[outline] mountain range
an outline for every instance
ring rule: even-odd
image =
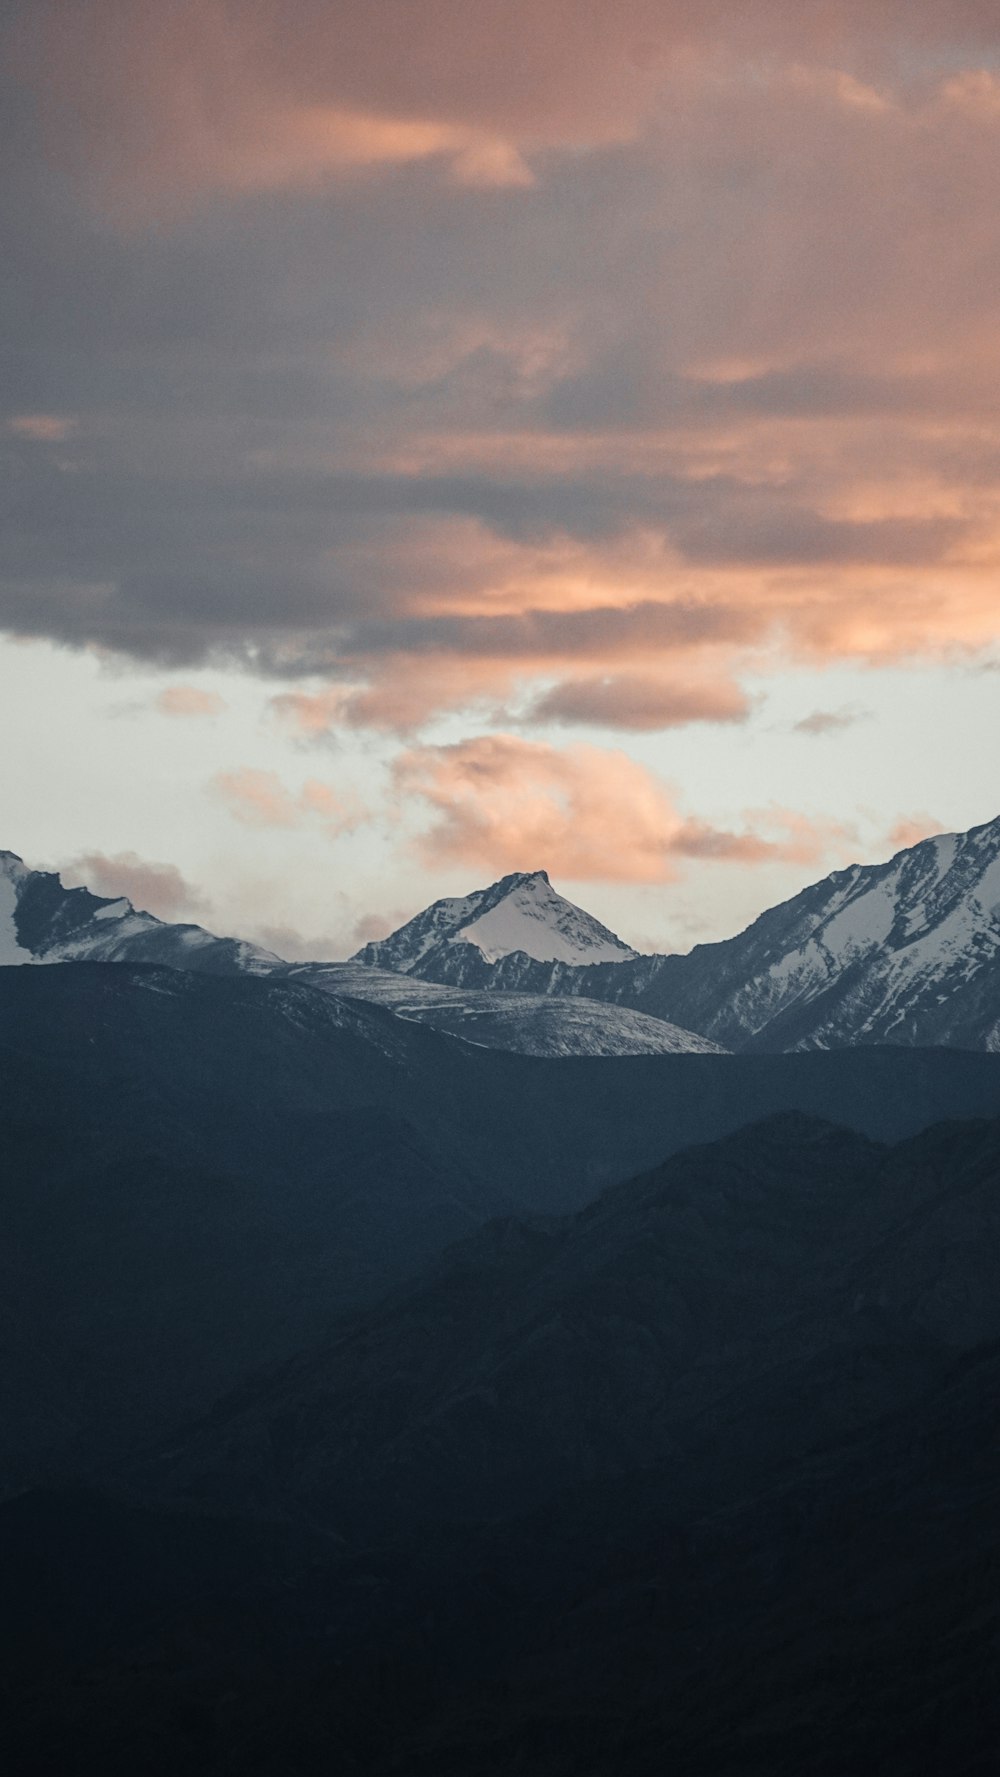
[[[966,832],[931,837],[878,865],[856,865],[833,874],[765,913],[734,939],[696,946],[688,955],[648,955],[602,960],[581,950],[574,961],[521,947],[498,957],[475,946],[459,903],[441,901],[379,945],[364,947],[356,959],[377,964],[390,957],[392,967],[423,979],[482,989],[574,995],[631,1007],[702,1035],[729,1049],[785,1049],[885,1043],[1000,1049],[1000,818]],[[534,895],[535,877],[508,877],[495,887],[517,903]]]
[[[425,1023],[482,1045],[538,1055],[614,1055],[720,1051],[722,1046],[657,1017],[577,996],[477,993],[417,980],[410,974],[353,964],[289,964],[275,954],[243,940],[217,937],[195,923],[171,924],[134,908],[127,898],[98,897],[85,888],[65,888],[56,873],[30,870],[14,852],[0,852],[0,965],[86,961],[161,965],[200,973],[290,976],[339,996],[378,1003],[408,1020]],[[481,910],[476,932],[495,947],[502,933],[556,956],[634,956],[586,914],[548,889],[544,898],[533,897],[525,921],[520,921],[520,878],[507,878],[487,894],[448,905]],[[433,926],[439,917],[432,908],[424,918]],[[409,950],[421,945],[410,936]]]
[[[368,944],[347,964],[291,964],[251,943],[213,936],[196,924],[170,925],[117,900],[63,887],[56,875],[29,870],[13,853],[0,853],[0,958],[9,962],[87,960],[146,962],[215,973],[287,974],[334,994],[375,1003],[482,1045],[541,1055],[659,1053],[686,1049],[785,1050],[881,1044],[1000,1049],[1000,823],[998,819],[962,834],[939,835],[899,852],[889,862],[840,870],[765,913],[738,936],[681,954],[639,955],[599,922],[555,891],[544,870],[508,875],[486,889],[436,902],[385,939]]]

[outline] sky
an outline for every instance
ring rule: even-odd
[[[764,909],[831,871],[1000,814],[1000,12],[988,0],[514,0],[9,0],[0,14],[0,306],[0,846],[162,915],[252,937],[291,957],[345,955],[441,896],[537,867],[639,948],[675,949],[733,934]]]

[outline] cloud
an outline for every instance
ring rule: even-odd
[[[288,924],[265,924],[253,927],[253,940],[273,952],[284,960],[294,962],[335,960],[344,956],[345,946],[343,940],[329,933],[307,936]]]
[[[886,844],[894,851],[911,848],[930,836],[942,833],[946,830],[936,818],[927,814],[917,814],[899,818],[886,836]]]
[[[8,429],[14,436],[38,443],[62,443],[69,439],[76,429],[77,422],[73,417],[46,413],[31,413],[12,416],[7,423]]]
[[[393,776],[402,801],[424,803],[435,818],[418,842],[419,853],[428,865],[460,864],[495,874],[545,867],[573,880],[657,881],[670,877],[669,846],[679,822],[665,792],[646,771],[623,755],[581,746],[563,751],[508,735],[493,735],[452,746],[416,748],[397,759]]]
[[[413,915],[404,911],[388,914],[366,913],[356,920],[352,933],[352,945],[355,950],[370,942],[378,941],[388,936]]]
[[[106,188],[189,194],[207,190],[270,190],[356,169],[393,168],[439,155],[462,178],[507,184],[524,151],[560,146],[577,150],[635,139],[670,75],[688,80],[705,65],[713,73],[721,53],[791,64],[793,88],[851,114],[876,117],[888,102],[874,81],[950,40],[967,54],[997,45],[996,19],[976,0],[955,0],[935,14],[930,0],[804,4],[791,15],[784,0],[759,0],[750,12],[736,0],[592,0],[581,19],[556,0],[418,0],[395,0],[389,33],[347,0],[298,0],[294,33],[278,0],[179,0],[152,13],[108,0],[69,10],[57,0],[33,0],[12,10],[19,27],[13,42],[22,78],[37,80],[48,103],[50,137],[88,159]],[[958,110],[991,111],[987,82],[965,74],[949,82],[949,101]]]
[[[127,897],[137,909],[147,911],[170,923],[200,914],[206,906],[205,898],[182,875],[173,864],[147,861],[131,850],[111,855],[94,852],[80,854],[60,870],[65,886],[85,886],[98,895],[114,898]]]
[[[213,717],[223,712],[228,706],[225,699],[217,693],[185,685],[165,687],[155,700],[155,707],[159,713],[172,718],[190,718]]]
[[[315,736],[343,724],[409,732],[442,710],[546,706],[545,720],[652,729],[682,707],[653,684],[698,685],[691,719],[738,719],[741,677],[804,662],[971,658],[1000,635],[995,588],[1000,561],[996,181],[1000,142],[996,10],[969,0],[735,4],[597,0],[571,20],[561,0],[394,0],[391,34],[346,0],[299,0],[294,32],[274,0],[178,0],[157,9],[37,0],[9,8],[10,103],[0,108],[8,179],[2,361],[12,514],[0,546],[0,627],[177,668],[216,660],[289,681],[287,718]],[[30,443],[61,442],[76,425],[73,471]]]
[[[814,737],[818,737],[840,732],[870,718],[871,712],[866,710],[851,707],[838,710],[817,710],[802,718],[792,725],[792,731]]]
[[[460,865],[496,874],[545,867],[567,879],[642,883],[674,881],[684,859],[756,864],[781,861],[815,863],[844,838],[844,828],[783,809],[766,809],[756,816],[760,831],[729,832],[681,815],[665,787],[650,773],[624,754],[581,745],[560,749],[511,735],[495,734],[452,745],[414,748],[396,758],[393,780],[402,806],[427,808],[432,818],[417,840],[418,854],[429,867]]]
[[[749,719],[750,702],[738,687],[724,682],[701,684],[672,684],[639,675],[604,676],[566,681],[556,684],[531,706],[525,719],[534,723],[578,724],[641,731],[660,730],[695,722],[740,723]]]
[[[288,790],[277,772],[244,767],[215,774],[210,785],[211,793],[224,803],[233,817],[244,825],[265,828],[299,828],[314,818],[321,822],[328,836],[333,837],[353,830],[367,817],[357,798],[316,780],[307,780],[298,793]]]

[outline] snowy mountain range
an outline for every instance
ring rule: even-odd
[[[408,973],[350,963],[291,965],[270,951],[241,940],[217,937],[196,924],[171,925],[133,907],[129,900],[100,898],[84,888],[66,889],[57,874],[30,870],[16,854],[0,851],[0,965],[88,961],[154,964],[212,974],[286,975],[342,999],[374,1003],[403,1018],[454,1034],[476,1045],[538,1056],[718,1053],[721,1045],[652,1015],[579,996],[511,994],[463,990],[413,979]],[[535,878],[510,878],[460,902],[439,903],[410,925],[433,930],[439,907],[462,908],[464,918],[501,963],[503,942],[524,941],[551,959],[629,957],[636,955],[583,911],[562,900],[540,872]],[[420,935],[407,941],[409,949],[420,949]],[[460,947],[480,957],[471,942]]]
[[[249,942],[215,936],[196,924],[170,924],[134,907],[128,899],[99,897],[82,887],[67,890],[56,873],[31,870],[16,853],[0,850],[0,965],[78,961],[101,961],[121,963],[151,963],[215,973],[265,973],[285,966],[279,957]]]
[[[159,964],[214,973],[282,974],[342,998],[374,1002],[405,1019],[428,1024],[480,1045],[542,1055],[668,1053],[685,1051],[830,1049],[867,1043],[1000,1050],[1000,818],[966,833],[934,836],[878,865],[855,865],[829,876],[769,911],[732,940],[697,946],[687,955],[639,955],[592,916],[557,893],[545,871],[512,874],[470,895],[439,900],[385,939],[367,945],[347,964],[291,964],[252,943],[214,936],[197,925],[170,925],[118,901],[63,887],[57,875],[32,871],[12,853],[0,851],[0,963],[88,960]]]
[[[688,955],[601,956],[543,954],[537,939],[497,957],[495,943],[477,946],[475,919],[457,910],[467,903],[440,902],[382,942],[359,953],[359,960],[389,966],[425,980],[537,994],[580,995],[641,1011],[712,1039],[727,1048],[780,1050],[882,1043],[1000,1049],[1000,825],[1000,818],[965,833],[935,836],[899,852],[888,863],[840,870],[767,912],[736,938],[695,947]],[[492,920],[501,912],[500,890],[520,904],[527,884],[541,880],[552,899],[559,900],[541,872],[535,877],[509,877],[468,901],[474,910],[489,900]],[[564,902],[567,923],[579,912]],[[516,940],[523,928],[510,924],[507,929]],[[603,942],[619,943],[600,926]]]

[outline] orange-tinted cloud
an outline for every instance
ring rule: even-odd
[[[366,816],[354,796],[343,794],[317,780],[308,780],[298,793],[289,790],[276,772],[246,767],[216,774],[211,783],[212,793],[223,801],[235,819],[248,826],[270,828],[297,828],[314,818],[319,819],[331,837],[353,830]]]
[[[886,836],[886,844],[894,851],[910,848],[924,839],[945,831],[943,825],[933,816],[926,814],[917,814],[903,817],[897,821]]]
[[[14,436],[38,443],[61,443],[69,439],[77,428],[77,422],[73,417],[47,413],[18,414],[8,419],[8,429]]]
[[[393,30],[349,0],[298,0],[293,30],[274,0],[170,0],[152,9],[106,0],[76,7],[38,0],[16,12],[16,62],[66,166],[128,215],[109,254],[106,223],[77,205],[72,236],[42,174],[23,190],[22,363],[61,365],[96,413],[86,474],[55,476],[50,452],[25,450],[19,524],[0,563],[0,622],[13,633],[49,635],[183,667],[216,656],[332,688],[289,691],[279,711],[313,737],[348,724],[410,733],[439,711],[463,709],[637,731],[689,720],[737,721],[747,706],[739,681],[795,662],[949,660],[1000,638],[1000,346],[997,326],[1000,24],[986,4],[843,0],[677,0],[392,0]],[[12,422],[23,438],[56,441],[44,378]],[[26,148],[10,165],[42,165],[42,148],[26,123]]]
[[[495,734],[448,746],[414,748],[398,757],[394,767],[395,787],[402,803],[431,810],[432,823],[417,840],[419,854],[428,866],[457,865],[493,873],[546,867],[573,881],[665,882],[677,877],[679,860],[699,859],[746,864],[787,861],[813,864],[844,839],[844,829],[832,823],[816,823],[792,811],[771,808],[755,816],[759,831],[728,832],[682,816],[664,786],[649,772],[624,754],[581,745],[560,749],[507,734]]]
[[[664,682],[651,676],[624,674],[562,681],[549,690],[531,706],[526,718],[533,722],[585,725],[640,731],[660,730],[696,722],[739,723],[748,720],[751,705],[738,686],[722,681],[700,683]]]
[[[228,707],[226,701],[220,694],[195,687],[183,685],[165,687],[155,700],[155,706],[158,712],[169,717],[182,718],[212,717],[222,713]]]
[[[108,181],[161,190],[271,189],[354,167],[393,166],[440,154],[461,180],[500,186],[524,181],[526,152],[628,141],[640,130],[669,78],[689,83],[701,68],[717,78],[719,56],[755,57],[759,67],[790,62],[793,83],[814,101],[820,91],[834,104],[865,117],[883,108],[879,77],[951,38],[969,54],[998,46],[995,12],[979,0],[954,0],[943,9],[926,0],[824,0],[790,9],[786,0],[671,0],[588,0],[586,7],[553,0],[393,0],[391,27],[352,0],[297,0],[294,27],[279,0],[166,0],[154,9],[134,7],[129,0],[92,0],[84,7],[66,7],[57,0],[36,0],[16,12],[15,50],[22,70],[42,81],[64,131],[68,124]],[[957,110],[991,113],[991,91],[979,72],[951,78],[948,97]]]

